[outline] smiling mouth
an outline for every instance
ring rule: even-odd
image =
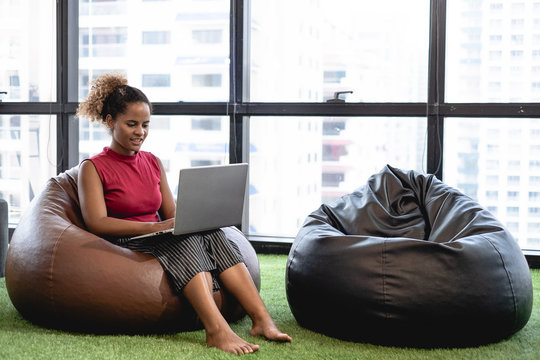
[[[140,144],[144,141],[143,140],[142,138],[139,138],[135,139],[131,139],[131,142],[138,144]]]

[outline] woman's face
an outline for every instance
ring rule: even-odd
[[[125,112],[117,115],[115,120],[108,114],[106,118],[107,124],[112,133],[112,140],[110,148],[117,153],[124,155],[135,155],[140,149],[144,141],[148,134],[150,118],[150,110],[148,104],[141,102],[137,102],[128,104]]]

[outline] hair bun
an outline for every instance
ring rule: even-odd
[[[129,84],[127,79],[122,73],[107,73],[98,77],[90,83],[91,87],[87,97],[84,101],[79,104],[76,115],[89,118],[90,121],[103,122],[102,115],[103,104],[108,95],[117,88]]]

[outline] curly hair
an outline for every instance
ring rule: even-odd
[[[106,126],[106,119],[107,115],[111,115],[114,120],[118,114],[125,113],[128,103],[142,102],[147,103],[152,112],[151,103],[142,91],[129,85],[127,79],[123,74],[117,73],[110,73],[99,76],[91,84],[91,88],[87,97],[84,101],[79,104],[76,115],[89,118],[90,121],[102,123]]]

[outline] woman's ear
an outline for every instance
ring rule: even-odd
[[[111,115],[109,113],[106,117],[105,121],[106,121],[107,126],[111,131],[114,127],[114,121]]]

